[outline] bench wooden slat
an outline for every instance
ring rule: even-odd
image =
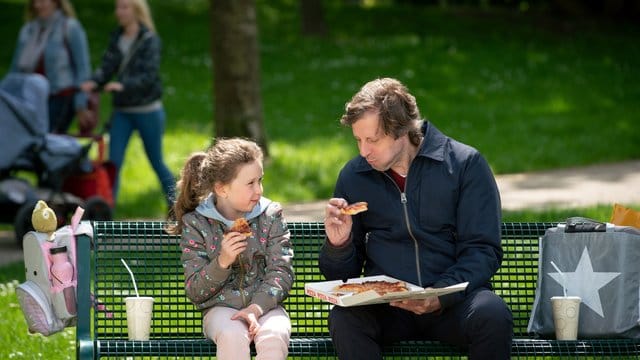
[[[215,354],[215,345],[203,337],[201,315],[184,295],[182,266],[180,262],[179,237],[167,234],[164,230],[165,223],[160,221],[94,222],[93,249],[86,237],[78,240],[78,312],[77,351],[79,359],[107,357],[118,358],[128,356],[188,357],[211,356]],[[539,237],[556,223],[539,222],[535,223],[502,223],[503,246],[505,254],[502,267],[492,280],[495,290],[510,305],[514,318],[514,340],[512,350],[513,357],[552,356],[627,356],[634,359],[640,357],[640,340],[612,339],[596,339],[572,341],[561,341],[534,339],[526,330],[535,294]],[[330,304],[304,295],[304,283],[324,280],[320,274],[317,265],[318,252],[324,239],[324,225],[319,222],[295,222],[289,224],[295,255],[296,282],[285,304],[293,325],[289,356],[335,358],[335,353],[328,333],[327,320]],[[140,294],[155,297],[151,340],[143,342],[127,341],[126,314],[123,297],[135,295],[128,272],[121,262],[122,257],[135,274]],[[465,358],[463,350],[450,345],[429,341],[400,342],[384,348],[385,354],[405,358],[425,358],[425,354],[450,358]],[[106,307],[106,311],[94,311],[89,304],[91,293]]]

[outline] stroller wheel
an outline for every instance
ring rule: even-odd
[[[24,204],[17,210],[14,222],[14,230],[17,244],[21,249],[23,244],[23,238],[26,233],[34,230],[31,219],[32,215],[36,202],[34,201],[29,201]]]
[[[87,199],[85,203],[84,219],[89,220],[108,221],[112,220],[112,210],[108,203],[100,196],[94,196]]]

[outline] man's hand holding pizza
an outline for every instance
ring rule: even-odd
[[[360,202],[349,205],[345,199],[341,198],[332,198],[329,201],[325,209],[325,217],[324,221],[326,234],[331,244],[338,247],[344,245],[349,239],[353,222],[351,216],[363,211],[367,211],[367,203],[363,202]]]

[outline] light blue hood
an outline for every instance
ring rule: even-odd
[[[223,223],[228,227],[232,225],[235,219],[231,220],[224,217],[217,209],[214,204],[214,195],[212,192],[203,202],[199,204],[196,210],[199,214],[212,219],[217,220]],[[263,213],[272,202],[269,198],[262,197],[258,203],[250,212],[245,214],[245,219],[250,220],[259,216]]]

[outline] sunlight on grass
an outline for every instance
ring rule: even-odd
[[[55,354],[55,359],[75,359],[75,328],[68,328],[61,332],[47,337],[40,335],[26,335],[28,332],[27,325],[16,296],[15,290],[18,284],[18,280],[6,283],[0,283],[0,306],[3,310],[0,319],[0,328],[6,329],[0,333],[0,344],[4,344],[0,349],[0,359],[51,359],[53,354]]]
[[[162,219],[166,217],[167,209],[159,182],[146,156],[141,140],[137,134],[132,137],[127,150],[124,165],[121,174],[121,186],[116,214],[117,218],[135,217],[142,208],[149,218],[155,218]],[[209,146],[212,137],[207,135],[208,131],[204,132],[193,131],[185,127],[185,129],[173,131],[171,136],[165,136],[164,143],[164,156],[165,162],[173,174],[178,177],[185,161],[192,152],[204,150]]]
[[[563,98],[559,96],[556,96],[549,99],[549,100],[542,108],[543,111],[547,111],[551,113],[565,113],[571,110],[572,106]]]
[[[347,142],[339,138],[323,139],[315,138],[298,145],[293,145],[286,142],[278,141],[272,142],[270,149],[272,157],[265,169],[265,195],[276,201],[286,202],[288,199],[313,200],[320,198],[328,198],[332,194],[337,174],[336,169],[356,154],[355,145],[351,142]]]
[[[388,75],[402,80],[416,97],[422,115],[451,137],[479,148],[497,174],[503,174],[635,159],[640,156],[636,140],[640,135],[638,124],[640,90],[638,72],[638,27],[631,24],[592,23],[577,19],[557,19],[552,15],[533,12],[517,13],[497,7],[480,11],[469,8],[401,5],[385,0],[365,8],[340,2],[323,2],[329,33],[326,37],[305,37],[301,35],[298,2],[293,0],[257,1],[260,47],[261,85],[265,127],[273,162],[267,169],[266,194],[289,203],[327,197],[343,162],[356,152],[349,134],[337,124],[346,102],[367,80]],[[163,101],[168,116],[164,149],[168,165],[176,176],[186,156],[192,151],[204,149],[213,135],[212,68],[210,57],[208,0],[169,0],[153,2],[152,8],[163,46],[162,75],[165,91]],[[166,211],[158,183],[136,138],[128,150],[116,217],[163,217]],[[94,68],[109,40],[108,33],[115,25],[112,0],[77,0],[73,2],[87,32]],[[0,0],[4,11],[0,14],[1,26],[9,35],[0,51],[0,72],[7,69],[25,6],[13,0]],[[109,95],[101,98],[101,118],[108,119],[111,108]]]

